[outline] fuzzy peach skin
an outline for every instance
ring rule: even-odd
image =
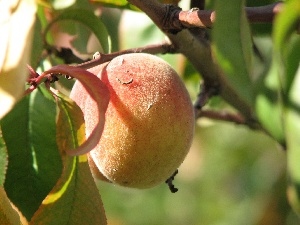
[[[189,151],[194,133],[194,110],[188,92],[180,78],[170,65],[158,57],[142,53],[133,53],[116,57],[108,63],[93,68],[89,71],[95,74],[108,86],[111,96],[106,114],[104,130],[100,141],[96,148],[89,153],[89,161],[93,168],[97,167],[102,175],[113,183],[128,187],[139,188],[150,188],[163,182],[170,177],[183,161]],[[97,121],[96,105],[83,88],[80,83],[76,82],[71,93],[71,98],[75,100],[83,111],[86,124],[86,135],[88,136],[95,125]]]

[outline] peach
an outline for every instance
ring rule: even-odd
[[[189,151],[194,131],[194,112],[191,100],[184,84],[171,66],[157,56],[141,53],[132,53],[119,56],[109,62],[88,70],[96,75],[106,84],[109,89],[111,97],[105,116],[104,131],[98,144],[89,154],[89,160],[92,168],[97,168],[98,177],[106,179],[113,183],[128,187],[139,188],[148,188],[159,184],[168,179],[181,164]],[[71,93],[71,98],[75,100],[83,111],[86,124],[86,135],[88,136],[97,122],[96,105],[83,88],[80,83],[76,82]]]

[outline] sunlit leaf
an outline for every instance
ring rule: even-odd
[[[60,10],[71,6],[72,5],[77,1],[75,0],[62,0],[64,1],[58,0],[54,0],[53,2],[52,0],[52,5],[56,10]]]
[[[216,11],[216,20],[213,29],[213,52],[217,61],[224,73],[227,81],[234,89],[241,98],[249,104],[253,104],[253,95],[251,86],[252,62],[252,45],[250,32],[244,9],[244,1],[240,0],[228,1],[218,0],[215,5]]]
[[[28,96],[23,98],[7,116],[2,119],[1,124],[3,137],[6,143],[9,161],[4,186],[8,196],[11,200],[25,216],[29,220],[34,213],[38,208],[45,197],[53,187],[61,174],[62,167],[60,154],[56,142],[56,107],[54,102],[44,97],[40,91],[35,91]]]
[[[0,32],[1,36],[0,55],[0,119],[9,111],[11,110],[16,101],[20,99],[24,91],[24,86],[27,76],[26,64],[30,61],[31,43],[35,18],[36,6],[34,0],[23,0],[19,1],[1,1],[0,4],[1,11],[0,16]],[[22,21],[22,26],[20,26],[20,21]]]
[[[20,217],[18,213],[12,206],[7,196],[3,187],[1,185],[0,188],[0,224],[3,225],[24,225],[27,223],[22,223],[20,219]]]
[[[73,149],[77,147],[85,141],[85,130],[83,114],[81,110],[77,104],[69,98],[61,93],[57,92],[57,103],[59,111],[57,122],[57,142],[59,147],[62,151],[66,149]]]
[[[57,140],[62,154],[64,167],[63,174],[54,188],[44,200],[41,206],[34,216],[30,224],[34,225],[39,224],[47,225],[48,224],[53,224],[53,220],[58,225],[62,224],[82,225],[80,224],[101,225],[106,224],[106,218],[101,198],[90,171],[86,155],[74,157],[70,157],[65,154],[65,149],[76,148],[85,141],[84,119],[80,108],[70,99],[60,93],[57,93],[57,103],[60,110],[57,121]]]
[[[108,53],[112,50],[111,49],[110,37],[105,26],[102,22],[101,19],[96,16],[95,15],[92,11],[83,9],[67,9],[56,18],[52,21],[46,29],[45,33],[47,34],[47,32],[51,27],[51,26],[57,22],[63,21],[65,20],[69,20],[81,23],[82,24],[89,28],[95,35],[99,41],[103,49],[103,53]]]

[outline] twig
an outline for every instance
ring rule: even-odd
[[[247,124],[247,122],[243,116],[239,114],[235,113],[235,114],[229,112],[223,111],[204,110],[203,110],[197,112],[196,118],[199,118],[204,117],[216,120],[231,122],[233,122],[237,124]]]
[[[52,74],[42,73],[41,75],[36,72],[31,66],[27,65],[27,67],[29,71],[29,78],[27,79],[27,83],[30,85],[28,89],[26,91],[25,89],[24,95],[30,94],[32,92],[38,87],[38,85],[44,82],[47,88],[50,89],[50,84],[55,82],[58,81],[58,77],[56,76],[59,74]]]
[[[75,66],[85,69],[89,69],[96,66],[112,60],[114,58],[121,55],[132,53],[142,53],[157,54],[174,53],[175,49],[173,45],[169,43],[165,43],[161,44],[158,44],[150,45],[138,48],[134,48],[108,54],[99,53],[99,57]]]
[[[205,109],[207,110],[196,110],[196,116],[195,114],[196,119],[203,118],[207,118],[215,120],[228,122],[232,122],[239,125],[245,125],[254,130],[257,130],[263,132],[267,135],[272,138],[277,142],[277,140],[265,129],[255,120],[249,119],[238,113],[232,113],[227,111],[221,110],[223,111],[217,111],[211,110]],[[285,148],[285,143],[280,143],[283,148]]]
[[[140,53],[159,54],[171,53],[175,51],[175,49],[173,45],[169,43],[162,43],[164,44],[159,44],[144,46],[144,47],[128,49],[123,51],[116,52],[109,54],[105,54],[99,53],[98,57],[95,58],[89,61],[77,65],[74,67],[77,67],[85,69],[89,69],[96,66],[112,60],[114,58],[120,55],[132,53]],[[30,93],[35,90],[40,83],[44,82],[49,85],[49,84],[54,82],[58,80],[57,76],[55,75],[39,75],[32,67],[28,66],[29,72],[29,77],[27,81],[30,86],[25,92],[24,95],[26,95]],[[68,57],[72,54],[73,54],[71,50],[66,52],[68,52]],[[72,78],[67,76],[66,76],[67,79]]]

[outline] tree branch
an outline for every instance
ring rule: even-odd
[[[215,20],[215,11],[211,10],[201,10],[202,6],[201,4],[201,8],[193,8],[184,12],[180,7],[173,5],[164,5],[156,1],[151,0],[147,1],[135,0],[129,0],[127,1],[136,6],[146,13],[156,24],[160,24],[160,29],[166,32],[173,33],[179,32],[183,29],[196,27],[201,28],[211,28]],[[269,5],[257,7],[245,7],[246,14],[250,23],[272,23],[275,15],[282,9],[283,3],[280,1]]]
[[[132,4],[138,7],[148,15],[156,24],[169,38],[177,51],[176,52],[182,53],[192,63],[203,79],[207,90],[211,89],[218,90],[218,92],[223,98],[226,101],[242,113],[245,117],[253,120],[253,113],[251,107],[239,97],[232,87],[228,83],[212,57],[210,43],[207,39],[205,30],[197,28],[197,30],[184,29],[177,33],[173,31],[180,31],[178,24],[178,20],[172,23],[174,14],[169,12],[175,9],[176,11],[176,6],[163,5],[154,0],[149,0],[145,1],[141,0],[127,0]],[[170,22],[165,22],[167,17]],[[175,26],[170,26],[175,24]]]
[[[196,27],[207,28],[211,28],[213,24],[215,21],[215,11],[211,10],[197,10],[193,9],[195,10],[181,11],[176,12],[176,19],[178,19],[182,25],[183,27],[187,28]],[[249,23],[272,23],[275,15],[282,9],[283,2],[277,2],[272,4],[264,6],[256,7],[247,7],[245,8],[246,14],[248,18]]]

